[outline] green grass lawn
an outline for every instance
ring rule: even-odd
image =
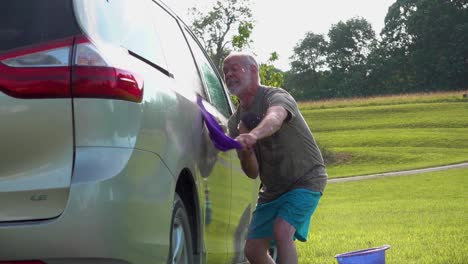
[[[453,169],[444,171],[407,176],[389,177],[350,182],[336,183],[329,184],[313,218],[307,244],[297,242],[299,259],[299,263],[307,264],[320,263],[336,263],[334,256],[341,253],[389,244],[391,248],[386,253],[387,263],[422,264],[428,263],[435,264],[459,264],[468,263],[468,182],[468,169]]]
[[[468,100],[462,97],[463,92],[455,93],[426,94],[347,100],[341,100],[314,102],[303,102],[299,104],[302,113],[320,146],[326,158],[327,168],[330,178],[341,177],[428,167],[450,164],[468,161]]]

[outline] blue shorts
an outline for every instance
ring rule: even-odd
[[[317,206],[322,195],[322,192],[316,192],[305,189],[295,189],[284,194],[273,201],[257,205],[250,224],[247,239],[273,238],[273,229],[274,223],[277,218],[282,218],[290,224],[295,227],[296,231],[293,238],[303,242],[305,242],[307,239],[311,217]]]

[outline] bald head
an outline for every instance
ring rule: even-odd
[[[240,95],[247,92],[255,92],[260,84],[259,71],[258,64],[253,56],[249,54],[243,53],[232,53],[225,58],[223,65],[223,72],[225,81],[230,92],[235,95]]]
[[[241,63],[246,66],[255,66],[257,69],[257,71],[259,67],[257,62],[255,58],[251,54],[239,52],[232,52],[225,58],[223,63],[232,58],[238,58]]]

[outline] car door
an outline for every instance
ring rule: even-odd
[[[205,195],[205,208],[206,214],[204,231],[207,251],[207,263],[227,263],[227,253],[231,240],[229,236],[228,229],[230,225],[231,193],[232,189],[231,170],[231,166],[233,155],[233,151],[222,152],[214,149],[214,146],[211,144],[205,147],[208,152],[217,152],[216,156],[213,156],[221,166],[216,167],[209,177],[203,177],[203,188]],[[212,65],[207,58],[201,48],[187,30],[186,35],[197,63],[200,73],[202,77],[207,97],[204,103],[205,108],[213,115],[223,129],[227,131],[227,122],[231,112],[229,101],[224,93],[222,83]]]
[[[226,232],[227,258],[224,263],[238,263],[245,262],[245,258],[243,252],[248,226],[256,197],[258,189],[258,182],[247,177],[241,168],[240,163],[235,150],[230,151],[221,155],[228,161],[231,169],[232,189],[230,195],[224,192],[224,197],[231,200],[229,214],[229,225]],[[222,126],[227,129],[227,123],[228,119],[232,113],[229,96],[219,75],[213,66],[202,52],[195,50],[194,52],[205,81],[207,92],[210,98],[211,105],[217,109],[216,117]],[[190,46],[198,46],[194,39],[189,37]]]

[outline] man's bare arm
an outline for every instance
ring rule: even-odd
[[[281,106],[272,106],[268,108],[265,116],[257,127],[256,127],[249,133],[256,136],[257,140],[271,136],[279,130],[284,122],[288,116],[288,111]]]
[[[243,147],[243,149],[248,149],[253,147],[258,140],[271,136],[279,130],[284,122],[288,116],[288,111],[281,106],[272,106],[269,107],[265,116],[259,124],[259,125],[249,132],[247,133],[241,133],[236,139]]]
[[[243,149],[237,152],[241,162],[242,167],[247,176],[254,179],[258,176],[259,171],[258,162],[252,149],[258,140],[272,135],[279,130],[288,116],[288,111],[284,108],[280,106],[273,106],[268,108],[266,115],[259,124],[259,125],[250,131],[246,129],[244,124],[240,121],[239,127],[239,131],[241,134],[235,139],[241,144]]]
[[[239,158],[241,162],[241,165],[244,172],[248,177],[254,179],[258,177],[259,171],[258,162],[254,152],[251,150],[240,150],[237,152]]]
[[[254,152],[252,148],[244,148],[242,149],[237,151],[238,156],[241,162],[241,165],[244,172],[248,177],[254,179],[258,176],[259,172],[258,162]],[[249,133],[250,132],[242,121],[238,124],[238,129],[241,134]]]

